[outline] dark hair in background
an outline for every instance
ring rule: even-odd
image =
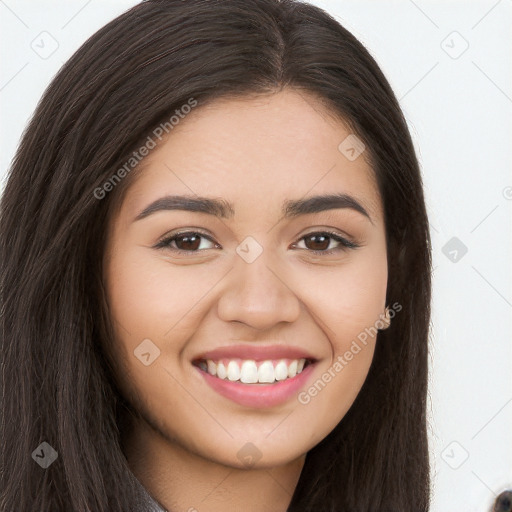
[[[111,328],[102,280],[102,262],[108,218],[136,171],[100,201],[92,193],[120,168],[157,125],[194,97],[200,106],[217,99],[274,93],[287,86],[316,96],[364,141],[384,204],[389,269],[386,304],[400,303],[403,309],[380,334],[371,368],[357,399],[338,426],[309,452],[288,512],[427,512],[430,492],[426,412],[431,285],[430,238],[420,171],[407,125],[389,84],[368,51],[332,17],[313,5],[290,0],[150,0],[140,3],[99,30],[66,63],[49,86],[24,134],[9,173],[1,205],[0,220],[2,398],[0,511],[126,512],[133,509],[138,494],[123,452],[123,431],[132,412],[112,379]],[[31,453],[44,440],[58,451],[58,459],[45,471],[32,460]]]

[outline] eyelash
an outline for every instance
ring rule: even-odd
[[[321,251],[321,250],[302,249],[314,254],[324,256],[333,254],[342,251],[359,248],[360,244],[347,240],[335,232],[324,230],[326,231],[316,231],[308,233],[301,237],[297,243],[310,236],[315,235],[326,235],[340,243],[339,247],[333,249]],[[175,253],[188,255],[192,253],[202,252],[202,250],[184,250],[170,247],[170,243],[185,235],[199,235],[209,240],[210,242],[215,243],[208,235],[198,231],[185,231],[174,234],[159,241],[155,246],[156,249],[165,248],[172,250]]]

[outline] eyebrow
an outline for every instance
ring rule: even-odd
[[[224,199],[196,196],[185,196],[169,195],[158,199],[148,205],[135,217],[134,222],[147,217],[152,214],[164,210],[181,210],[204,213],[225,219],[232,219],[235,213],[233,205]],[[365,216],[373,225],[373,221],[367,211],[357,199],[347,194],[338,194],[320,195],[297,200],[289,200],[284,202],[282,208],[282,214],[285,219],[291,219],[302,215],[311,214],[334,209],[351,209]]]

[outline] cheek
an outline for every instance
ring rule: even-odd
[[[194,319],[194,305],[200,302],[207,290],[214,285],[216,279],[197,266],[175,266],[156,255],[151,255],[146,247],[136,247],[126,251],[118,251],[113,257],[109,265],[108,294],[113,317],[127,331],[138,337],[154,337],[159,340],[171,335],[170,331],[174,329],[181,330]]]
[[[352,254],[350,259],[344,264],[330,268],[322,276],[318,272],[312,273],[302,273],[300,281],[304,296],[307,300],[308,308],[313,312],[330,343],[334,353],[340,354],[348,350],[353,339],[364,339],[364,332],[371,340],[368,329],[372,335],[376,334],[371,328],[375,326],[380,314],[384,313],[387,285],[387,263],[385,251],[379,253],[378,258],[371,253]]]
[[[297,395],[299,409],[296,415],[302,415],[305,421],[316,421],[316,427],[309,432],[308,442],[312,447],[326,437],[341,421],[353,404],[365,381],[369,370],[374,351],[374,343],[370,342],[366,344],[359,343],[357,348],[354,344],[348,352],[350,359],[344,354],[337,355],[332,361],[326,361],[317,372],[317,378]],[[303,436],[301,423],[292,423],[288,434],[290,438]]]
[[[198,321],[194,307],[205,294],[205,290],[197,285],[202,280],[193,266],[183,267],[174,266],[143,246],[132,246],[124,248],[119,247],[113,254],[106,268],[106,289],[115,336],[113,341],[115,358],[115,379],[125,395],[139,409],[144,411],[158,422],[161,415],[151,415],[152,410],[161,410],[161,404],[166,404],[171,408],[180,407],[180,388],[172,376],[179,373],[179,355],[188,338],[193,334],[193,327]],[[145,353],[149,354],[146,367],[144,360]],[[207,280],[203,286],[209,286]]]
[[[355,255],[343,265],[331,268],[320,280],[318,275],[304,274],[301,281],[304,297],[308,297],[308,307],[314,315],[317,323],[323,331],[330,344],[331,356],[324,361],[319,369],[320,378],[309,388],[305,390],[301,403],[309,410],[308,414],[323,418],[333,428],[350,408],[365,381],[373,358],[379,325],[379,315],[384,312],[387,284],[387,261],[384,246],[381,252],[374,251]]]
[[[317,322],[328,339],[332,351],[331,356],[322,361],[317,373],[317,378],[299,394],[298,399],[306,418],[322,418],[320,428],[315,429],[309,442],[316,444],[341,421],[356,399],[367,377],[375,351],[379,315],[383,312],[386,291],[387,273],[386,266],[381,264],[370,269],[362,265],[359,269],[355,265],[350,268],[340,269],[328,280],[329,286],[317,288],[318,291],[310,303],[315,304],[314,311]],[[298,426],[291,435],[301,435]]]

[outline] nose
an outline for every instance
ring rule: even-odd
[[[255,261],[249,263],[238,257],[232,271],[228,273],[227,282],[218,302],[218,315],[220,319],[227,322],[238,321],[259,330],[268,329],[281,322],[294,322],[300,315],[300,300],[293,291],[294,287],[279,270],[275,260],[267,257],[265,250]]]

